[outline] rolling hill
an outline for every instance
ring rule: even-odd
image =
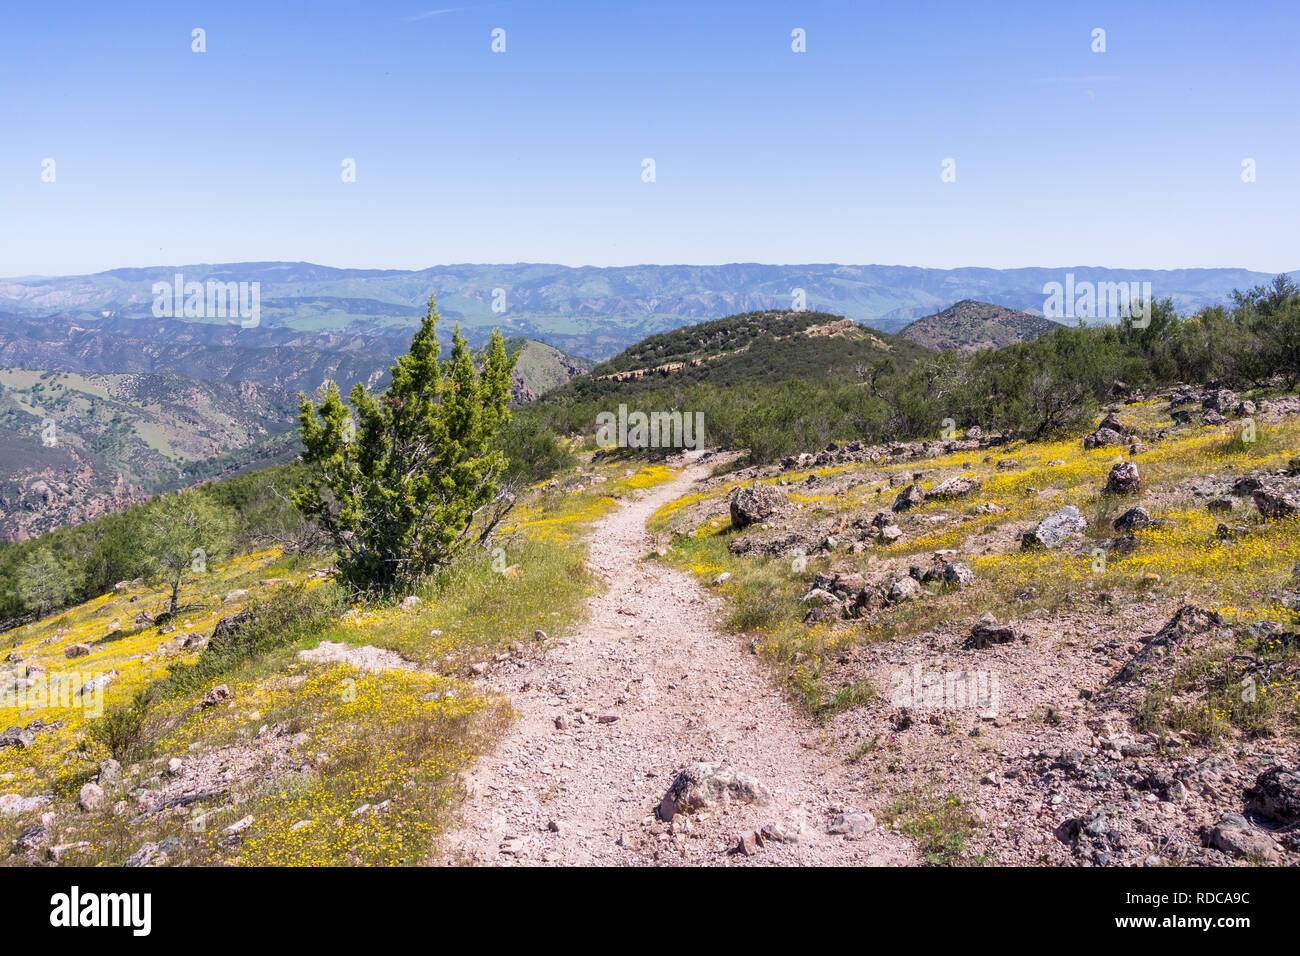
[[[301,330],[371,332],[412,329],[431,289],[437,293],[440,311],[449,322],[460,322],[470,341],[481,345],[492,328],[500,326],[505,334],[545,341],[567,351],[604,359],[653,334],[737,313],[790,308],[795,290],[803,289],[808,309],[839,314],[886,331],[897,331],[912,321],[965,298],[1004,303],[1007,307],[1033,312],[1044,309],[1044,285],[1073,274],[1078,281],[1150,281],[1155,298],[1169,297],[1182,312],[1226,302],[1230,292],[1268,282],[1273,276],[1242,269],[1134,270],[1085,267],[998,269],[973,268],[941,269],[872,265],[734,263],[714,266],[650,265],[602,268],[520,263],[448,265],[413,271],[340,269],[306,263],[248,262],[119,269],[88,276],[0,278],[0,311],[28,317],[65,316],[87,327],[108,318],[152,318],[154,282],[172,283],[178,273],[188,282],[260,282],[260,325]],[[232,318],[210,318],[210,324],[239,326]]]
[[[21,539],[121,508],[159,492],[290,460],[297,454],[296,423],[298,392],[315,392],[326,381],[335,381],[345,393],[357,382],[382,389],[392,362],[409,347],[409,333],[396,329],[383,332],[313,332],[281,327],[242,329],[173,320],[111,318],[89,329],[67,318],[35,319],[0,316],[0,538]],[[590,363],[538,342],[516,337],[507,341],[508,351],[519,354],[512,393],[516,402],[528,402],[590,367]]]
[[[990,303],[964,299],[941,311],[917,320],[904,327],[898,334],[911,341],[935,350],[957,349],[965,351],[1008,345],[1014,342],[1032,340],[1060,326],[1059,322]]]

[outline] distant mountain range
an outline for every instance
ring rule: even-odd
[[[428,292],[436,292],[440,311],[450,323],[459,321],[470,340],[481,344],[494,326],[507,334],[546,342],[571,353],[603,359],[653,334],[699,322],[745,312],[804,308],[841,315],[889,333],[965,298],[992,302],[1033,314],[1043,313],[1046,283],[1079,282],[1150,282],[1155,299],[1171,298],[1181,312],[1226,302],[1231,291],[1267,282],[1272,275],[1241,269],[1134,270],[1085,267],[999,269],[975,268],[940,269],[871,265],[771,265],[743,263],[712,266],[656,265],[600,268],[542,264],[448,265],[414,271],[340,269],[304,263],[250,262],[119,269],[88,276],[0,278],[0,311],[24,318],[62,316],[85,326],[110,318],[153,318],[155,282],[171,285],[179,274],[185,282],[258,282],[261,328],[380,334],[409,329],[420,319]],[[197,321],[238,328],[239,319],[212,315]]]
[[[1015,342],[1032,340],[1060,326],[1056,321],[990,303],[967,299],[957,302],[948,308],[910,323],[899,332],[902,337],[931,349],[972,351],[983,348],[998,348]]]
[[[121,508],[159,492],[292,459],[300,451],[295,430],[298,392],[312,393],[331,380],[346,393],[356,381],[382,388],[394,359],[409,348],[410,330],[320,332],[268,326],[249,329],[176,320],[105,318],[82,325],[81,317],[55,316],[43,318],[0,316],[0,538],[21,539]],[[511,338],[506,349],[518,354],[512,397],[527,402],[589,368],[591,363],[529,339]]]

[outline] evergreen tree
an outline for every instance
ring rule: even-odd
[[[301,394],[299,409],[307,479],[291,496],[296,506],[325,530],[337,549],[341,578],[359,589],[389,590],[408,586],[451,560],[469,541],[477,519],[480,538],[486,535],[512,498],[497,485],[508,463],[504,453],[491,447],[494,437],[511,416],[507,405],[514,359],[507,356],[503,338],[494,330],[481,373],[476,372],[467,343],[456,326],[450,359],[441,363],[436,327],[439,317],[433,296],[409,350],[392,369],[392,384],[382,396],[372,396],[360,382],[351,389],[349,409],[332,383],[319,406]]]

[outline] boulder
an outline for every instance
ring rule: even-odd
[[[200,706],[204,708],[212,707],[217,705],[232,698],[231,692],[226,684],[221,684],[214,687],[206,693],[200,702]]]
[[[848,839],[856,839],[864,837],[871,833],[875,828],[876,822],[873,815],[868,812],[856,813],[838,813],[828,826],[827,832],[834,835],[841,835]]]
[[[1110,411],[1099,424],[1097,430],[1105,429],[1126,437],[1132,434],[1132,430],[1120,420],[1116,412]]]
[[[1250,528],[1242,525],[1231,525],[1220,523],[1216,527],[1215,538],[1222,541],[1233,540],[1244,536],[1250,534]]]
[[[215,626],[211,638],[223,637],[234,633],[253,620],[254,615],[251,609],[246,609],[234,615],[220,619]]]
[[[1221,413],[1227,413],[1235,410],[1238,400],[1236,395],[1230,389],[1214,389],[1209,391],[1203,396],[1201,404],[1203,409],[1210,410]]]
[[[1277,858],[1273,839],[1263,832],[1252,826],[1240,814],[1230,813],[1222,817],[1209,834],[1209,844],[1213,847],[1235,855],[1254,859],[1271,860]]]
[[[1152,522],[1152,517],[1146,510],[1140,507],[1131,507],[1113,521],[1113,527],[1117,530],[1129,532],[1134,532],[1150,526]]]
[[[104,791],[99,785],[89,781],[79,790],[78,804],[83,811],[90,811],[101,805],[104,799]]]
[[[1022,533],[1021,540],[1022,549],[1042,548],[1051,549],[1058,549],[1072,536],[1083,532],[1087,526],[1087,521],[1075,505],[1067,505],[1041,520],[1038,524]]]
[[[1103,539],[1097,542],[1097,547],[1105,551],[1121,554],[1131,553],[1137,549],[1139,543],[1136,535],[1131,533]]]
[[[953,561],[946,564],[943,571],[943,582],[945,587],[955,590],[962,590],[969,586],[974,580],[974,573],[965,563]]]
[[[28,726],[24,727],[13,726],[0,733],[0,748],[15,746],[21,749],[27,749],[35,743],[39,727]]]
[[[1141,484],[1140,474],[1135,463],[1131,462],[1118,462],[1112,467],[1103,491],[1103,495],[1122,495],[1135,494],[1140,490]]]
[[[923,590],[921,586],[916,579],[910,576],[904,576],[894,580],[888,585],[886,593],[889,602],[900,602],[912,600],[920,596]]]
[[[800,602],[804,604],[816,607],[838,607],[841,602],[839,598],[834,594],[826,590],[819,588],[814,588],[804,595]]]
[[[8,793],[0,797],[0,817],[7,816],[15,816],[43,809],[48,803],[50,798],[43,796],[24,797],[16,793]]]
[[[777,487],[769,484],[758,484],[737,489],[730,500],[730,512],[732,527],[738,530],[763,521],[775,514],[788,500],[786,493]]]
[[[1259,775],[1253,787],[1245,791],[1247,809],[1274,824],[1288,827],[1300,823],[1300,772],[1280,766],[1274,766]]]
[[[973,626],[965,645],[969,649],[986,649],[994,645],[1011,643],[1017,638],[1018,634],[1010,625],[999,624],[991,614],[986,614],[978,623]]]
[[[1253,495],[1253,493],[1263,488],[1263,481],[1256,475],[1243,475],[1234,480],[1231,490],[1232,495],[1238,497],[1248,497]]]
[[[1109,428],[1100,428],[1096,431],[1086,436],[1083,441],[1084,449],[1090,449],[1102,446],[1119,445],[1125,441],[1124,435]]]
[[[716,805],[728,805],[733,803],[766,804],[770,798],[767,790],[752,777],[726,765],[699,762],[689,765],[678,774],[660,803],[657,813],[662,821],[670,822],[677,813],[688,813]]]
[[[968,475],[958,475],[947,479],[934,486],[926,493],[928,497],[942,500],[958,498],[974,492],[982,488],[982,483],[978,478]]]
[[[1288,518],[1300,513],[1300,500],[1283,490],[1272,488],[1262,488],[1252,493],[1252,499],[1260,514],[1269,519]]]
[[[891,509],[896,513],[904,512],[925,503],[926,494],[919,484],[914,482],[906,487],[896,498]]]

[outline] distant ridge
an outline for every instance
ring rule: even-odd
[[[1016,342],[1033,340],[1059,327],[1059,322],[995,304],[972,299],[963,299],[944,310],[921,318],[904,327],[898,334],[915,343],[937,350],[955,349],[969,351],[990,347],[997,348]]]
[[[314,331],[410,334],[423,314],[430,291],[434,291],[447,330],[456,322],[474,345],[482,345],[497,326],[507,336],[543,340],[570,354],[606,359],[654,334],[738,314],[803,308],[840,316],[891,333],[958,300],[972,299],[1033,313],[1044,309],[1048,282],[1149,282],[1155,299],[1169,298],[1181,315],[1230,302],[1230,293],[1271,282],[1272,274],[1233,268],[1166,270],[1120,269],[1077,266],[994,269],[971,267],[944,269],[875,265],[734,263],[719,265],[643,265],[620,267],[572,267],[550,264],[452,264],[417,270],[340,269],[308,263],[250,262],[120,269],[89,276],[0,278],[0,312],[35,320],[61,316],[87,327],[104,319],[153,318],[153,283],[173,284],[178,273],[185,282],[259,282],[261,327]],[[232,319],[195,317],[197,323],[241,326]]]

